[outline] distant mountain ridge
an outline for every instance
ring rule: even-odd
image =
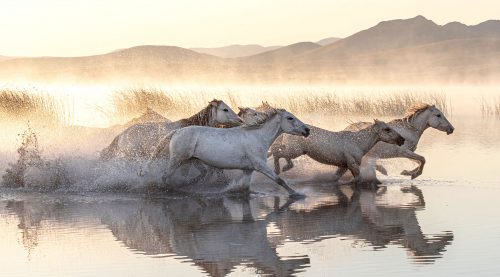
[[[13,58],[0,61],[0,80],[30,79],[55,80],[59,79],[105,81],[110,79],[131,81],[202,81],[222,83],[227,81],[242,82],[284,82],[288,81],[315,82],[379,81],[384,82],[424,82],[438,80],[453,82],[476,81],[483,82],[500,82],[500,20],[490,20],[470,26],[457,22],[439,25],[421,15],[413,18],[384,21],[372,27],[336,41],[331,38],[317,43],[311,42],[301,42],[242,57],[246,46],[229,46],[222,50],[225,54],[212,55],[174,46],[140,46],[124,49],[101,55],[69,58],[48,57],[38,58]],[[251,51],[262,50],[263,46],[253,45]],[[223,58],[216,55],[230,55],[230,58]]]
[[[328,37],[330,38],[325,38],[320,40],[315,43],[323,46],[331,44],[340,40],[341,40],[341,38],[333,37]]]
[[[215,56],[225,58],[234,58],[241,57],[250,56],[273,50],[282,47],[280,46],[269,46],[265,47],[260,45],[255,44],[245,45],[240,45],[234,44],[236,45],[231,45],[222,47],[208,48],[191,48],[189,49],[200,53],[209,54]]]

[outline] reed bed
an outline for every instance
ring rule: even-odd
[[[495,97],[497,98],[488,99],[482,98],[480,103],[481,113],[483,117],[492,117],[492,116],[500,118],[500,97]]]
[[[387,94],[342,95],[334,93],[325,92],[317,93],[313,92],[285,93],[278,91],[274,93],[254,91],[251,95],[247,92],[230,91],[217,94],[215,97],[223,100],[235,109],[239,106],[251,106],[259,105],[261,101],[267,101],[274,106],[284,108],[298,115],[317,113],[326,116],[403,116],[408,108],[419,103],[425,103],[434,104],[445,113],[451,112],[448,99],[444,94],[436,93],[416,93],[404,91]],[[112,121],[121,121],[129,119],[145,111],[148,107],[167,117],[172,116],[189,116],[202,108],[215,96],[202,91],[168,91],[160,89],[148,89],[140,88],[120,90],[114,93],[111,98],[111,109],[100,109]]]
[[[5,89],[0,89],[0,114],[5,122],[5,120],[24,123],[29,121],[35,124],[39,123],[53,125],[67,125],[71,123],[73,119],[73,116],[71,111],[64,102],[51,95],[40,93],[36,91]]]
[[[269,101],[276,105],[284,107],[293,113],[300,114],[315,113],[321,113],[326,115],[361,116],[400,116],[404,115],[408,108],[419,103],[427,103],[436,105],[441,110],[445,113],[449,113],[449,105],[445,94],[419,94],[406,92],[400,93],[384,95],[368,96],[365,95],[361,96],[344,97],[334,94],[316,95],[304,97],[293,95],[274,100]]]

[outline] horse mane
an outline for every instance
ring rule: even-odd
[[[255,108],[255,110],[259,112],[263,112],[269,109],[275,109],[266,101],[262,101],[261,105]]]
[[[409,107],[405,115],[402,119],[402,121],[408,122],[410,121],[423,112],[430,108],[434,107],[435,106],[425,103],[418,103]]]
[[[215,100],[215,99],[209,103],[204,109],[188,118],[182,119],[180,121],[182,127],[190,126],[193,125],[204,126],[208,126],[209,123],[212,115],[211,110],[213,106],[212,103],[215,102],[219,105],[223,101],[219,100]]]
[[[244,128],[257,128],[261,127],[264,123],[268,121],[276,115],[280,111],[284,111],[283,109],[279,109],[268,106],[265,110],[261,108],[261,111],[258,111],[257,115],[252,117],[248,122],[246,122],[242,125],[240,125]]]

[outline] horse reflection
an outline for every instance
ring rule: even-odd
[[[254,268],[258,274],[282,276],[292,275],[305,269],[311,263],[306,254],[299,256],[282,258],[277,252],[276,247],[290,240],[309,243],[334,237],[343,237],[356,242],[363,242],[376,249],[383,249],[390,245],[398,245],[407,250],[414,262],[431,262],[440,257],[453,239],[451,231],[433,235],[425,234],[419,224],[416,212],[426,206],[422,192],[417,187],[392,187],[373,190],[345,187],[334,189],[330,187],[317,187],[313,196],[297,202],[291,199],[266,197],[250,198],[205,198],[183,197],[156,199],[125,198],[83,201],[64,196],[52,199],[34,197],[8,201],[6,208],[18,216],[20,221],[19,228],[27,230],[25,240],[36,248],[38,234],[37,229],[51,227],[40,225],[42,221],[52,224],[70,224],[81,217],[87,222],[99,222],[111,230],[114,237],[136,253],[157,256],[171,255],[188,259],[201,270],[212,276],[226,276],[238,266]],[[278,230],[271,234],[270,229]]]
[[[129,247],[149,255],[164,254],[172,254],[185,257],[191,260],[204,271],[212,276],[224,276],[231,272],[238,264],[253,267],[261,274],[280,276],[288,276],[298,271],[309,263],[309,258],[302,256],[285,260],[279,257],[274,246],[267,239],[267,221],[255,218],[259,211],[253,206],[254,202],[247,199],[231,199],[227,198],[205,199],[182,198],[144,203],[138,203],[135,207],[125,202],[121,208],[105,209],[101,216],[102,222],[109,227],[118,240],[122,241]]]
[[[292,208],[284,212],[272,215],[272,220],[281,231],[282,239],[289,239],[297,241],[312,240],[318,241],[333,236],[344,236],[357,242],[365,242],[377,249],[385,248],[389,245],[399,245],[409,251],[409,256],[417,262],[432,262],[441,256],[445,249],[453,240],[453,232],[447,232],[431,235],[424,234],[417,219],[416,211],[426,207],[422,191],[415,186],[401,188],[392,197],[387,197],[387,187],[382,187],[378,190],[346,187],[335,191],[337,198],[336,203],[319,206],[306,213],[302,210],[296,210]],[[408,202],[401,203],[393,200],[403,198],[409,194],[415,198]]]

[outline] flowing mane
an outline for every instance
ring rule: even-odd
[[[182,127],[191,126],[191,125],[208,126],[212,115],[211,111],[213,107],[212,102],[216,102],[218,106],[221,102],[221,100],[216,100],[214,99],[213,101],[209,103],[206,107],[199,112],[188,118],[182,119],[180,121]]]
[[[264,111],[262,108],[262,111],[258,111],[256,116],[252,117],[249,121],[240,126],[244,127],[242,128],[258,128],[260,127],[266,122],[278,114],[279,111],[285,111],[282,109],[278,109],[268,106]]]
[[[416,117],[416,116],[430,108],[434,107],[434,106],[429,104],[423,103],[418,103],[420,104],[416,104],[408,108],[407,112],[406,112],[404,117],[402,119],[405,121],[409,121]]]
[[[262,101],[261,105],[255,108],[256,111],[260,112],[264,112],[269,109],[275,109],[266,101]]]

